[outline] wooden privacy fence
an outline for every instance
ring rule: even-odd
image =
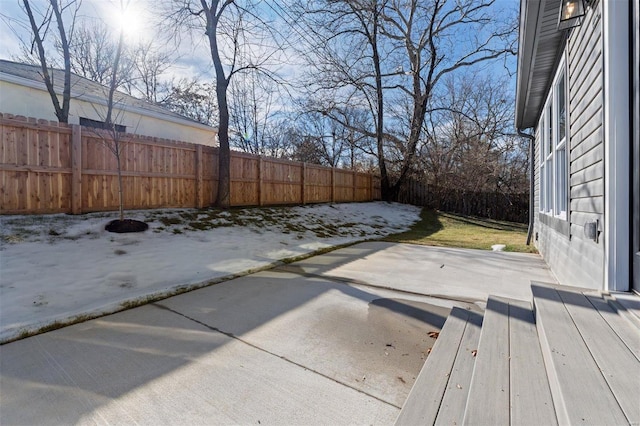
[[[115,157],[107,148],[96,130],[80,126],[0,114],[0,126],[2,138],[0,145],[0,213],[6,214],[75,213],[118,210],[117,164]],[[214,204],[217,194],[218,170],[218,149],[213,147],[128,134],[122,138],[121,164],[123,183],[124,207],[130,209],[205,207]],[[369,201],[380,198],[380,179],[371,174],[231,152],[231,206],[255,206],[336,202]]]
[[[510,194],[499,192],[478,192],[444,188],[426,184],[418,181],[410,180],[402,187],[398,198],[399,202],[432,208],[443,211],[472,216],[484,217],[494,219],[522,223],[528,223],[529,193],[514,193]]]

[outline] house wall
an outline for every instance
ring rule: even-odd
[[[156,137],[206,145],[214,147],[216,140],[215,130],[185,124],[160,118],[120,109],[114,107],[114,122],[127,126],[127,132]],[[46,91],[0,80],[0,112],[29,117],[35,117],[52,121],[57,120],[50,96]],[[80,117],[103,121],[106,115],[106,106],[92,103],[76,98],[72,98],[70,106],[69,124],[79,124]]]
[[[569,224],[568,234],[561,232],[541,213],[537,213],[535,227],[537,238],[536,245],[561,284],[601,289],[604,278],[604,242],[601,237],[598,242],[587,239],[584,234],[584,224],[599,219],[602,228],[604,221],[604,156],[603,133],[603,65],[601,3],[596,1],[589,10],[581,26],[572,30],[565,46],[564,52],[568,69],[569,107]],[[540,212],[540,125],[538,125],[536,135],[535,211]]]

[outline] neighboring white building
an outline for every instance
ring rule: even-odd
[[[115,92],[113,121],[124,128],[127,133],[156,137],[212,146],[217,145],[216,129],[170,111],[160,106],[141,100],[120,92]],[[52,102],[43,80],[41,68],[33,65],[0,60],[0,112],[55,121],[57,120]],[[106,118],[108,87],[71,73],[71,99],[69,117],[69,124],[98,125]],[[56,91],[62,104],[63,70],[53,69],[51,73]]]
[[[534,223],[533,234],[536,245],[561,284],[598,289],[604,291],[640,291],[640,212],[639,57],[639,0],[521,0],[516,112],[516,127],[521,130],[533,128],[535,155],[532,174],[535,185]],[[584,5],[584,13],[577,26],[570,29],[558,29],[561,4],[571,4],[577,10]]]

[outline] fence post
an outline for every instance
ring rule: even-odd
[[[71,140],[72,144],[71,155],[72,178],[71,185],[71,208],[72,214],[82,214],[82,144],[81,125],[72,125],[71,130],[72,128]]]
[[[204,208],[204,196],[203,173],[203,149],[202,145],[196,145],[195,158],[195,163],[196,171],[195,182],[196,198],[195,202],[196,204],[196,208]]]
[[[374,189],[373,178],[373,174],[369,173],[368,178],[369,176],[369,200],[367,201],[373,201],[374,199],[374,193],[373,195]]]
[[[353,191],[352,201],[357,201],[357,171],[355,170],[353,170],[353,182],[352,193]]]
[[[335,168],[332,167],[331,170],[332,174],[331,175],[331,202],[334,203],[335,203],[335,191],[336,187],[335,182]]]
[[[306,181],[306,170],[307,170],[305,161],[302,164],[302,172],[301,187],[301,191],[302,205],[306,205],[306,195],[305,191]]]
[[[259,206],[263,206],[263,160],[262,156],[259,156],[258,165],[258,202]]]

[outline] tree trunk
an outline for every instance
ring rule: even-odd
[[[35,44],[37,48],[44,82],[51,99],[58,121],[62,123],[68,123],[68,118],[70,102],[70,64],[69,47],[60,11],[58,7],[57,0],[50,0],[50,3],[55,13],[60,36],[60,42],[63,48],[64,66],[65,64],[64,77],[63,102],[61,106],[54,87],[53,81],[49,72],[45,54],[43,37],[40,36],[40,30],[36,22],[28,0],[22,0],[28,16],[31,28],[33,32]]]
[[[219,109],[219,131],[218,135],[219,145],[219,154],[218,169],[219,177],[216,205],[221,208],[230,208],[230,150],[228,133],[229,119],[229,115],[226,94],[226,88],[220,88],[217,84],[216,92],[217,90]]]
[[[63,23],[61,12],[58,6],[57,0],[50,0],[51,5],[56,17],[57,24],[60,36],[60,43],[63,50],[64,68],[65,71],[64,76],[63,102],[61,114],[68,121],[71,93],[70,91],[71,87],[71,72],[69,44]]]
[[[219,143],[218,182],[218,188],[216,205],[221,208],[230,208],[230,156],[229,137],[228,133],[229,127],[229,112],[227,98],[227,91],[229,83],[224,71],[217,42],[217,27],[219,20],[219,16],[217,11],[218,5],[218,1],[214,1],[211,7],[205,9],[207,24],[206,34],[209,40],[211,56],[216,74],[216,92],[218,104],[219,115],[218,138]]]
[[[116,151],[117,168],[118,176],[118,180],[119,212],[119,216],[120,222],[124,220],[123,192],[122,172],[121,168],[120,147],[117,142],[115,147]]]
[[[390,184],[384,152],[384,92],[382,79],[381,60],[379,54],[377,42],[379,20],[378,19],[378,11],[374,7],[373,29],[369,39],[372,49],[372,56],[375,72],[376,94],[377,107],[376,128],[377,156],[381,179],[381,197],[383,201],[393,201],[395,197],[390,191]]]
[[[117,74],[124,41],[124,30],[121,28],[120,33],[119,41],[114,61],[113,72],[108,95],[107,114],[105,122],[113,144],[114,152],[117,162],[118,182],[119,204],[119,211],[120,221],[124,220],[123,192],[123,188],[121,164],[121,146],[120,135],[117,130],[112,118],[114,105],[114,96],[116,89]]]

